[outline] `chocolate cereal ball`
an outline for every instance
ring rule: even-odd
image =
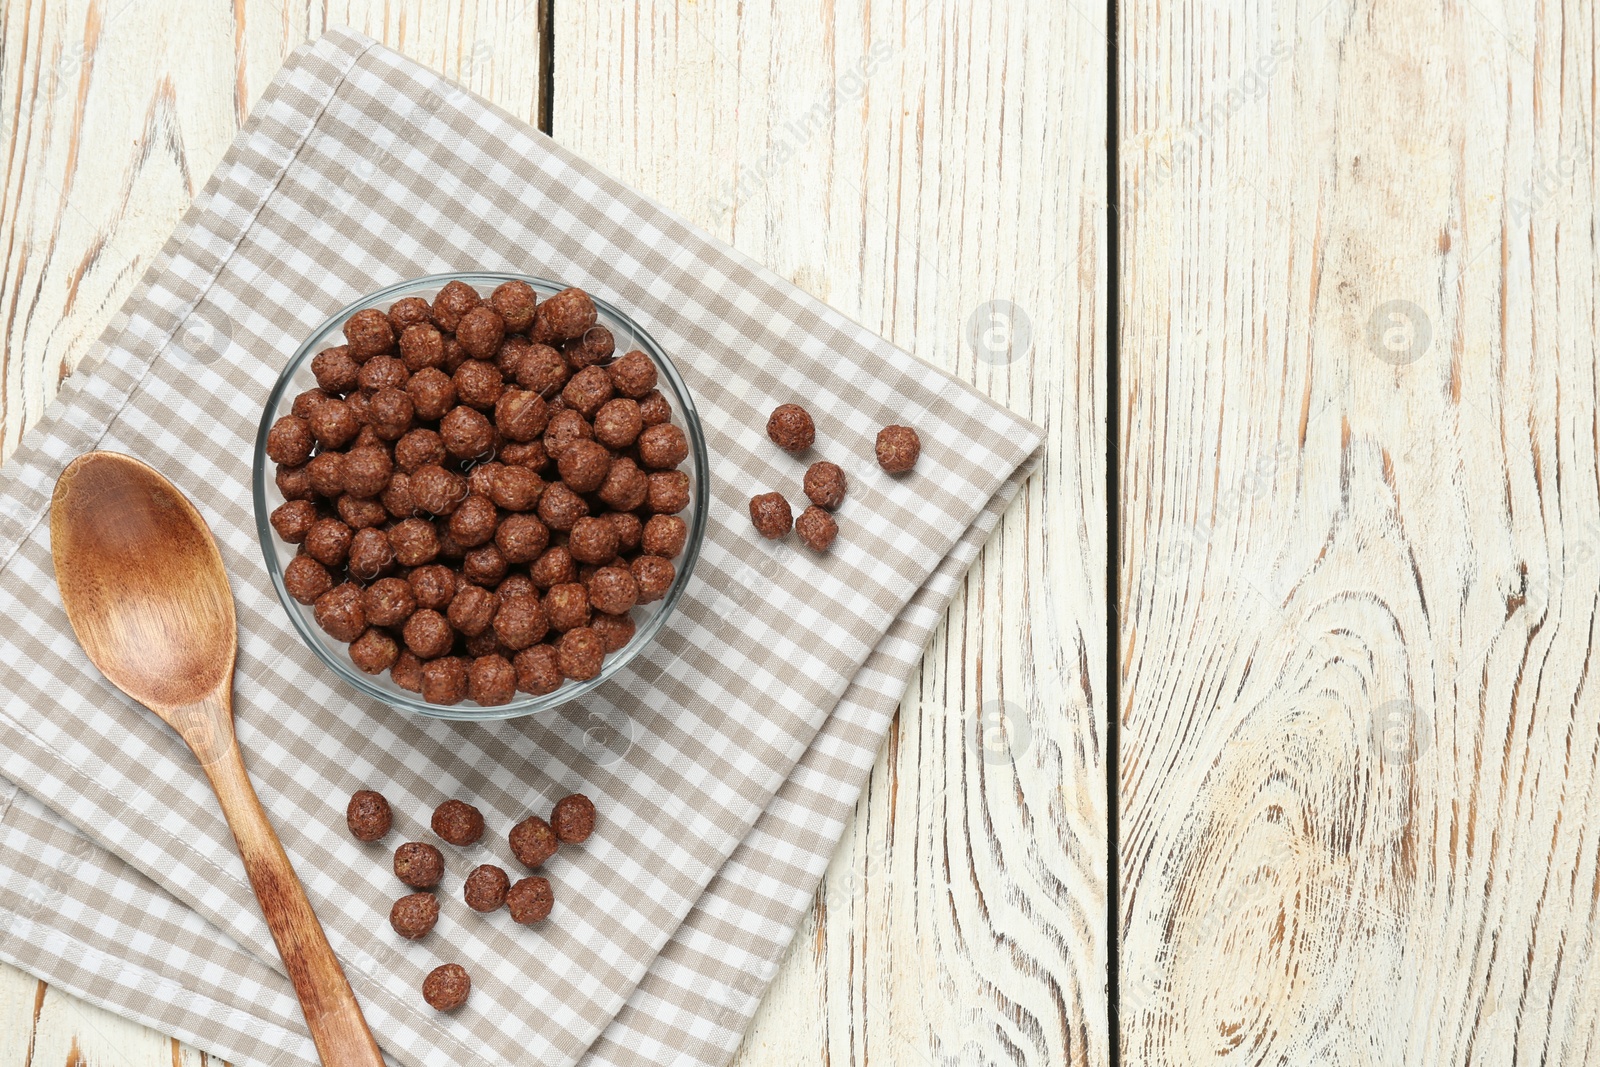
[[[395,342],[394,331],[386,315],[377,309],[365,309],[355,313],[346,321],[343,331],[348,343],[349,354],[356,362],[361,363],[372,357],[390,350]]]
[[[537,294],[527,283],[520,280],[512,280],[503,283],[494,289],[489,298],[489,306],[501,317],[505,331],[517,333],[525,331],[532,325],[537,307]]]
[[[345,456],[342,452],[328,451],[313,457],[306,465],[310,486],[316,495],[328,498],[335,498],[343,492],[343,468]]]
[[[671,586],[676,576],[676,570],[671,561],[657,556],[642,555],[635,558],[630,565],[630,570],[638,587],[638,603],[643,604],[653,602],[662,598]]]
[[[659,425],[670,421],[672,414],[671,405],[657,389],[652,389],[639,399],[641,417],[645,426]]]
[[[563,681],[554,647],[547,644],[535,644],[519,653],[514,660],[518,689],[531,695],[544,695],[557,690]]]
[[[479,305],[462,316],[455,331],[456,338],[468,355],[478,360],[490,360],[494,358],[505,335],[505,323],[501,316],[491,307]]]
[[[596,324],[597,310],[590,296],[579,288],[567,288],[555,294],[539,305],[536,311],[535,328],[541,333],[557,339],[571,339],[581,337]]]
[[[688,457],[688,444],[684,432],[674,424],[667,423],[643,429],[638,438],[638,453],[642,464],[646,467],[660,469],[674,469]]]
[[[468,474],[468,484],[470,493],[485,497],[490,496],[495,473],[505,465],[497,461],[479,463],[472,467]]]
[[[349,655],[353,663],[364,673],[375,675],[383,673],[393,666],[399,655],[399,647],[392,636],[380,629],[370,628],[355,641],[350,644]]]
[[[408,489],[415,506],[424,512],[435,515],[451,515],[469,495],[466,480],[459,475],[435,464],[428,464],[419,468],[410,475]]]
[[[842,503],[846,494],[848,485],[844,471],[837,464],[824,460],[813,463],[806,471],[803,481],[803,491],[814,505],[832,511]]]
[[[335,518],[322,518],[313,523],[308,529],[303,542],[305,554],[328,567],[339,567],[345,564],[354,533],[347,525]]]
[[[410,474],[427,465],[441,465],[448,459],[442,440],[434,430],[419,428],[405,434],[395,443],[393,462],[401,471]]]
[[[334,587],[334,581],[327,568],[309,556],[302,555],[294,558],[285,568],[283,577],[285,588],[295,600],[302,604],[311,605]]]
[[[403,363],[414,374],[428,368],[439,368],[444,362],[444,338],[438,329],[430,323],[419,323],[407,327],[399,338],[399,349]]]
[[[519,357],[515,370],[515,377],[518,385],[548,400],[560,392],[570,376],[568,365],[561,353],[544,344],[533,344]]]
[[[677,557],[684,548],[687,537],[687,523],[676,515],[657,514],[651,517],[644,525],[640,547],[647,554],[670,559]]]
[[[398,336],[403,336],[403,331],[413,325],[430,322],[431,312],[428,302],[416,296],[403,298],[391,305],[388,316],[392,328]]]
[[[618,540],[615,528],[606,520],[590,517],[577,519],[570,531],[568,549],[576,562],[598,565],[608,563],[616,557],[618,549]]]
[[[369,427],[374,437],[384,443],[397,441],[415,426],[415,406],[409,395],[400,388],[384,387],[375,392],[368,405]]]
[[[538,596],[538,591],[530,576],[525,573],[516,573],[509,576],[495,588],[495,593],[501,600],[503,606],[510,597],[522,595]]]
[[[637,402],[631,399],[619,397],[607,401],[596,412],[592,423],[595,439],[609,448],[616,449],[626,448],[637,440],[644,426]]]
[[[607,654],[618,651],[627,645],[634,635],[636,630],[635,624],[629,615],[610,615],[602,613],[596,613],[590,623],[590,628],[601,637]]]
[[[561,479],[572,492],[581,494],[597,491],[604,482],[612,464],[612,457],[606,446],[591,440],[576,440],[568,444],[558,458],[558,469]]]
[[[395,557],[393,549],[384,531],[376,528],[366,528],[355,532],[351,541],[347,564],[351,576],[362,581],[371,581],[377,578],[392,566]]]
[[[393,869],[395,874],[403,883],[416,889],[429,889],[438,884],[444,873],[443,857],[437,848],[430,844],[422,842],[408,842],[398,846],[393,859]]]
[[[468,284],[459,280],[452,280],[444,286],[435,298],[432,308],[432,320],[439,329],[452,332],[456,331],[463,316],[481,303],[480,298],[475,290]]]
[[[597,611],[611,615],[621,615],[629,611],[638,601],[638,586],[629,569],[617,566],[606,566],[600,568],[588,582],[588,595],[591,606]]]
[[[444,615],[433,609],[419,608],[407,620],[401,633],[406,646],[421,659],[428,660],[443,656],[449,651],[454,642],[454,632]]]
[[[503,520],[495,532],[495,542],[505,560],[510,564],[531,563],[543,554],[549,544],[549,531],[542,521],[530,514],[511,514]]]
[[[458,399],[461,403],[485,412],[494,409],[503,392],[503,380],[499,371],[490,363],[474,359],[464,362],[455,372],[452,379]]]
[[[599,486],[598,495],[602,502],[618,511],[633,511],[645,503],[649,490],[649,478],[632,459],[624,456],[612,460],[605,481]]]
[[[311,368],[320,388],[328,393],[343,393],[351,391],[357,386],[360,364],[348,354],[348,346],[339,346],[319,352],[312,360]]]
[[[578,371],[567,383],[561,395],[568,408],[579,412],[587,419],[592,419],[603,405],[614,396],[614,388],[610,377],[604,368],[591,366]]]
[[[469,696],[472,691],[472,661],[480,657],[496,654],[501,650],[492,628],[478,635],[462,638],[461,644],[468,661]]]
[[[544,400],[535,392],[522,389],[510,389],[501,393],[494,404],[494,422],[501,435],[510,441],[527,442],[537,439],[546,431],[550,418],[550,411]]]
[[[440,369],[448,375],[453,375],[457,369],[471,357],[467,353],[453,334],[444,336],[443,347],[443,362]]]
[[[325,449],[340,449],[355,438],[360,429],[360,422],[347,402],[331,397],[316,406],[310,413],[306,421],[317,441]]]
[[[285,500],[312,499],[316,494],[312,484],[307,464],[298,467],[278,466],[274,478],[275,484]]]
[[[540,817],[531,815],[511,829],[508,838],[511,851],[522,864],[531,869],[539,867],[558,851],[559,841],[550,825]]]
[[[469,582],[482,586],[495,586],[508,574],[509,564],[494,542],[467,551],[462,558],[462,576]]]
[[[311,424],[306,420],[289,414],[276,420],[268,434],[265,449],[269,458],[281,465],[295,467],[307,462],[316,443]]]
[[[511,512],[526,512],[535,508],[545,488],[544,480],[533,471],[523,467],[501,465],[494,473],[490,483],[488,495],[497,506]]]
[[[512,665],[504,656],[497,654],[484,654],[473,659],[469,668],[469,683],[468,694],[471,699],[482,706],[494,706],[509,703],[516,695],[516,673]],[[486,638],[493,645],[495,635],[487,633]]]
[[[390,671],[390,676],[396,685],[409,692],[421,693],[422,681],[423,662],[408,650],[402,650]]]
[[[554,807],[551,822],[554,833],[561,842],[567,844],[581,843],[589,837],[593,830],[596,819],[596,810],[592,801],[584,794],[573,794],[559,800]]]
[[[297,394],[292,403],[290,413],[297,418],[308,419],[311,413],[317,405],[330,398],[330,394],[319,388],[311,388]]]
[[[459,846],[474,844],[482,836],[484,829],[484,818],[477,808],[458,799],[449,799],[436,808],[431,819],[431,827],[436,834],[448,843]]]
[[[484,632],[490,627],[500,606],[499,598],[479,585],[467,584],[460,589],[450,604],[447,617],[450,625],[465,636],[475,636]]]
[[[589,504],[563,482],[555,482],[547,487],[541,497],[537,510],[538,517],[552,530],[570,531],[578,520],[589,514]]]
[[[393,469],[392,461],[387,451],[380,447],[356,447],[346,453],[343,465],[342,482],[345,492],[360,498],[369,498],[378,496],[387,485]]]
[[[378,580],[363,591],[363,610],[369,624],[374,626],[393,627],[402,625],[416,610],[416,600],[410,585],[406,580],[394,577],[386,577]]]
[[[416,372],[406,383],[406,393],[412,401],[416,418],[425,421],[434,421],[440,419],[455,406],[457,400],[453,378],[443,370],[435,367],[429,367]]]
[[[299,544],[303,542],[312,525],[318,520],[318,511],[314,503],[307,500],[288,500],[274,510],[268,519],[280,539],[289,544]]]
[[[802,407],[796,404],[789,403],[778,406],[770,415],[767,425],[767,433],[770,439],[781,448],[790,453],[800,453],[810,448],[815,440],[815,426],[809,413]]]
[[[653,514],[676,514],[688,507],[690,496],[689,475],[681,470],[654,471],[648,475],[649,482],[646,505]]]
[[[782,494],[774,492],[756,495],[749,502],[749,512],[753,525],[764,538],[777,539],[788,533],[793,524],[793,515],[789,504]]]
[[[424,981],[422,989],[424,1000],[436,1010],[442,1012],[452,1011],[464,1004],[470,995],[471,985],[470,975],[458,964],[450,963],[436,968],[428,974]]]
[[[808,507],[794,523],[794,529],[799,540],[814,552],[825,552],[832,544],[838,533],[837,523],[831,514],[819,506],[813,505]]]
[[[411,940],[418,940],[426,936],[436,925],[439,915],[439,903],[434,894],[427,892],[417,892],[402,897],[395,902],[391,909],[389,921],[394,931],[402,937]]]
[[[371,790],[360,790],[353,794],[347,806],[347,826],[354,837],[363,842],[375,842],[385,836],[392,826],[392,811],[387,801],[381,794]]]
[[[406,567],[418,567],[432,562],[438,554],[440,548],[436,529],[431,522],[418,518],[407,518],[394,525],[388,532],[388,537],[396,562]]]
[[[499,454],[502,461],[507,465],[524,467],[537,473],[544,470],[548,464],[548,458],[541,440],[529,442],[506,442],[502,447]]]
[[[902,473],[911,470],[920,456],[920,438],[913,428],[897,425],[883,427],[877,435],[875,447],[876,458],[881,468],[890,473]]]
[[[438,611],[444,611],[455,597],[459,583],[455,572],[443,565],[433,564],[415,568],[409,576],[408,582],[418,607]]]
[[[551,587],[543,601],[544,612],[551,628],[558,631],[566,631],[586,625],[589,619],[590,606],[587,588],[579,582],[566,582]]]
[[[558,544],[545,551],[529,568],[530,579],[541,589],[548,589],[558,584],[576,581],[576,566],[566,546]]]
[[[578,411],[562,409],[553,413],[546,429],[543,439],[544,448],[549,457],[557,460],[571,444],[579,440],[592,440],[593,436],[592,426]]]
[[[602,667],[605,651],[603,639],[587,626],[570,629],[564,634],[557,645],[557,660],[563,675],[575,681],[585,681],[598,676]]]
[[[532,924],[542,921],[548,917],[553,907],[553,892],[547,879],[539,876],[530,876],[521,879],[508,890],[506,897],[506,904],[513,920],[519,924]]]
[[[610,524],[617,537],[617,550],[619,554],[636,552],[641,545],[643,524],[638,516],[628,512],[610,512],[601,517]]]
[[[653,363],[646,354],[635,349],[609,365],[606,369],[616,393],[621,396],[636,399],[643,398],[656,388],[657,372]]]
[[[493,538],[498,521],[498,511],[492,499],[472,492],[449,518],[449,533],[461,544],[470,548],[485,544]]]
[[[426,702],[443,705],[453,705],[466,698],[468,691],[468,671],[466,661],[458,656],[444,656],[427,662],[423,667],[422,696]]]
[[[359,376],[359,383],[362,389],[370,393],[387,387],[402,390],[409,380],[410,373],[403,361],[389,355],[375,355],[362,365]],[[361,402],[356,396],[349,400],[356,408],[358,418],[362,413],[359,406]]]
[[[498,642],[514,652],[520,651],[543,639],[549,631],[549,623],[538,595],[527,593],[504,597],[493,621],[493,631]]]
[[[389,520],[390,516],[381,499],[360,498],[347,493],[339,496],[335,502],[335,510],[339,518],[354,530],[371,527],[381,526]]]
[[[449,411],[440,422],[439,431],[449,455],[459,459],[486,459],[491,456],[495,441],[495,429],[483,412],[467,406],[457,406]]]
[[[600,325],[595,325],[586,331],[581,338],[569,341],[563,347],[563,353],[571,367],[575,370],[607,363],[611,360],[615,350],[615,340],[610,330]]]
[[[463,893],[466,904],[476,912],[489,913],[497,910],[504,904],[510,885],[509,875],[501,868],[491,864],[484,864],[475,868],[464,881]]]

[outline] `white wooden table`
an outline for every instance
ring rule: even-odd
[[[1583,1064],[1600,1058],[1600,713],[1590,673],[1600,599],[1596,13],[1588,1],[1123,0],[1113,47],[1109,0],[838,0],[821,8],[778,0],[504,0],[501,4],[293,7],[257,0],[169,9],[157,0],[0,0],[0,328],[4,328],[4,444],[13,443],[133,284],[289,48],[331,22],[352,25],[464,81],[865,324],[1048,427],[1047,460],[973,570],[911,687],[849,833],[738,1058],[751,1063]],[[87,1061],[154,1067],[198,1055],[9,971],[0,976],[0,1067]],[[1003,311],[1023,344],[989,345]]]

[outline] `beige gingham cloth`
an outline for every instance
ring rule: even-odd
[[[906,682],[959,579],[1038,457],[1040,431],[944,373],[927,367],[572,156],[517,120],[366,38],[336,31],[297,51],[279,74],[199,198],[51,414],[24,441],[0,482],[0,957],[78,994],[232,1060],[310,1066],[316,1057],[229,835],[199,769],[173,733],[103,680],[75,644],[53,580],[46,515],[54,479],[72,456],[97,447],[151,461],[195,501],[216,534],[234,586],[241,644],[236,686],[238,732],[249,770],[387,1055],[398,1064],[722,1064],[738,1043],[842,832]],[[261,557],[249,491],[252,447],[265,398],[282,364],[320,320],[368,291],[412,276],[470,268],[522,271],[585,287],[627,309],[667,348],[686,378],[708,432],[712,500],[704,552],[678,609],[655,643],[616,680],[555,714],[503,723],[452,723],[411,717],[360,697],[327,672],[301,644],[271,588]],[[558,904],[550,921],[533,929],[468,911],[459,894],[463,874],[484,861],[515,869],[505,831],[572,790],[588,792],[602,813],[596,835],[547,864]],[[798,398],[819,423],[817,454],[842,463],[852,483],[836,545],[824,556],[758,538],[745,513],[750,495],[775,488],[796,499],[802,465],[765,441],[765,413]],[[480,806],[491,830],[478,846],[447,851],[440,924],[422,942],[401,941],[385,920],[400,887],[388,867],[394,844],[427,836],[428,813],[449,796]],[[380,846],[353,841],[342,822],[345,799],[362,786],[382,790],[396,810],[396,828]],[[919,427],[925,450],[912,475],[891,479],[871,462],[875,430],[894,421]],[[467,965],[474,991],[462,1010],[441,1016],[420,1002],[422,976],[446,960]]]

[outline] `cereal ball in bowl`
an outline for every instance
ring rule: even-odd
[[[293,353],[267,400],[257,441],[253,487],[260,539],[270,576],[294,628],[322,662],[354,689],[404,711],[446,718],[509,718],[556,706],[601,685],[655,638],[689,580],[703,539],[710,496],[707,444],[687,388],[667,354],[624,311],[580,288],[522,275],[469,272],[421,278],[372,293],[331,316]]]

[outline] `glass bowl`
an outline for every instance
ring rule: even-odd
[[[351,687],[390,706],[428,716],[459,720],[499,720],[527,715],[568,702],[605,683],[631,661],[655,637],[675,607],[693,571],[704,535],[709,501],[708,456],[704,433],[686,384],[661,347],[625,313],[597,297],[598,322],[613,332],[618,356],[638,348],[651,358],[658,371],[658,388],[673,407],[673,421],[684,430],[691,448],[682,467],[690,476],[690,504],[680,515],[689,527],[685,547],[674,561],[676,578],[663,599],[632,609],[636,633],[625,647],[606,656],[598,677],[582,682],[567,681],[550,694],[530,697],[520,693],[511,703],[487,707],[465,700],[455,705],[434,705],[395,684],[386,673],[374,676],[361,672],[348,657],[348,645],[329,636],[316,624],[311,607],[299,603],[285,590],[283,571],[298,549],[280,539],[269,522],[270,513],[283,502],[265,451],[266,435],[276,419],[289,412],[296,394],[316,386],[310,363],[317,352],[344,342],[342,327],[351,314],[371,306],[384,310],[403,297],[416,296],[429,300],[450,280],[462,280],[485,296],[504,281],[522,280],[532,287],[542,300],[566,287],[537,277],[497,272],[465,272],[425,276],[386,287],[354,302],[326,320],[299,347],[280,374],[268,398],[258,431],[253,462],[253,494],[259,540],[274,588],[296,630],[315,655]]]

